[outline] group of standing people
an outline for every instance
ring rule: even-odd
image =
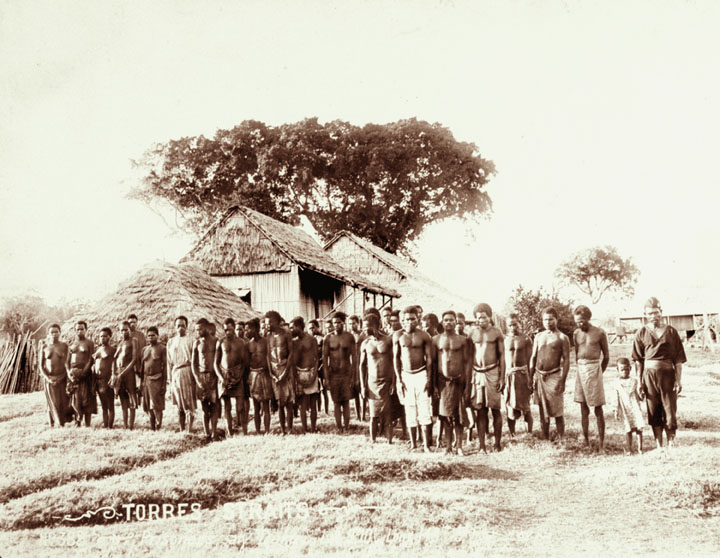
[[[180,428],[191,433],[198,400],[203,413],[203,429],[208,440],[220,438],[225,431],[217,428],[223,405],[227,434],[247,433],[251,403],[256,433],[269,433],[272,413],[277,412],[283,435],[293,431],[293,418],[300,415],[302,432],[315,432],[318,412],[332,399],[337,430],[343,434],[350,425],[350,404],[354,400],[359,421],[369,416],[370,439],[374,442],[382,431],[392,444],[394,425],[399,421],[411,447],[431,451],[434,423],[438,424],[436,447],[462,455],[465,434],[469,443],[475,430],[479,449],[486,452],[486,437],[492,428],[493,449],[500,452],[504,409],[510,436],[516,436],[516,421],[523,419],[530,433],[533,428],[532,403],[537,403],[543,438],[550,439],[550,421],[554,419],[558,441],[565,435],[564,396],[572,346],[577,366],[574,399],[580,406],[583,437],[589,445],[590,414],[596,418],[600,452],[604,451],[606,397],[602,378],[610,359],[605,331],[591,324],[591,311],[586,305],[575,308],[573,343],[558,328],[558,313],[551,307],[542,310],[543,329],[532,338],[522,332],[519,316],[509,314],[506,335],[493,324],[492,307],[482,302],[473,309],[475,325],[467,331],[464,316],[449,309],[438,318],[413,305],[401,311],[367,309],[362,317],[336,313],[326,321],[323,335],[319,322],[296,317],[287,325],[275,310],[245,323],[226,318],[221,339],[216,338],[215,326],[202,317],[194,323],[191,337],[187,318],[180,316],[174,322],[175,333],[166,346],[159,341],[157,327],[147,327],[146,336],[137,329],[137,318],[133,313],[121,325],[122,340],[117,347],[110,345],[111,330],[103,327],[98,348],[86,336],[87,324],[80,320],[75,327],[76,339],[70,346],[59,340],[60,326],[50,326],[50,342],[42,349],[42,367],[51,425],[73,421],[89,425],[91,415],[97,412],[96,394],[102,406],[103,426],[113,427],[115,397],[120,398],[125,428],[133,428],[136,408],[140,406],[149,414],[151,429],[161,428],[167,386],[178,409]],[[633,346],[634,376],[627,358],[618,359],[619,378],[615,383],[615,413],[624,422],[629,450],[633,433],[639,434],[639,451],[644,422],[639,401],[646,400],[647,416],[659,447],[663,444],[663,431],[672,445],[676,428],[676,406],[685,355],[677,330],[663,322],[659,301],[653,298],[644,305],[647,324],[637,333]]]

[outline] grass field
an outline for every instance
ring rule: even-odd
[[[179,434],[172,405],[163,432],[152,432],[141,413],[136,431],[47,427],[42,393],[0,397],[0,433],[4,441],[0,482],[0,556],[39,555],[155,556],[204,551],[220,556],[242,553],[253,556],[309,554],[436,555],[493,555],[662,554],[718,555],[720,548],[720,372],[717,355],[690,349],[679,406],[678,446],[672,453],[656,452],[649,428],[645,429],[646,455],[624,456],[622,428],[607,407],[607,456],[582,447],[578,407],[572,401],[573,369],[566,390],[567,443],[562,447],[524,433],[510,443],[504,430],[504,451],[484,455],[472,444],[466,457],[409,452],[405,443],[369,445],[366,424],[356,422],[348,435],[335,436],[331,418],[321,414],[319,435],[247,436],[206,444],[199,437]],[[137,513],[194,503],[201,510],[182,517],[128,521],[124,504],[135,504]],[[101,512],[76,522],[66,520],[103,507],[114,508],[119,516],[105,519]],[[614,357],[630,353],[627,346],[611,346]],[[607,395],[616,372],[611,367],[606,374]]]

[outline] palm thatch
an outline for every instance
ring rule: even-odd
[[[382,280],[381,275],[362,268],[359,261],[343,251],[337,244],[341,239],[345,238],[380,262],[380,270],[384,267],[390,268],[399,279],[395,286],[402,296],[402,304],[419,304],[425,313],[433,312],[438,313],[448,309],[470,313],[474,305],[473,301],[452,292],[445,287],[423,274],[410,262],[397,255],[388,252],[370,242],[348,231],[340,231],[324,246],[325,250],[331,252],[334,258],[346,267],[367,274],[371,279]]]
[[[185,315],[190,321],[203,317],[214,323],[222,332],[222,323],[227,318],[245,321],[261,315],[230,291],[221,285],[197,266],[191,263],[175,264],[156,262],[144,267],[128,279],[119,285],[118,289],[82,313],[74,316],[63,325],[63,332],[67,334],[79,319],[87,320],[90,333],[107,326],[115,332],[122,321],[126,319],[129,313],[135,313],[139,319],[138,327],[142,329],[156,325],[162,335],[172,336],[174,319],[179,315]]]
[[[397,292],[374,282],[360,274],[342,267],[305,232],[298,228],[276,220],[244,206],[236,206],[229,209],[205,234],[191,251],[180,262],[196,261],[208,274],[219,276],[239,275],[291,270],[293,264],[330,277],[357,288],[374,293],[397,297]]]

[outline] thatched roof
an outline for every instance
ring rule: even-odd
[[[208,274],[220,276],[279,271],[288,271],[293,263],[304,269],[308,269],[369,292],[395,297],[400,296],[396,291],[378,284],[355,272],[342,267],[305,232],[298,228],[271,218],[245,206],[236,206],[229,209],[205,234],[193,248],[181,261],[196,261]],[[259,239],[250,239],[247,226],[260,235]]]
[[[103,327],[110,327],[115,335],[120,323],[131,313],[135,313],[139,320],[138,327],[143,329],[153,325],[159,328],[161,335],[172,336],[174,320],[179,315],[184,315],[191,321],[204,317],[215,324],[222,332],[222,322],[228,317],[244,321],[261,315],[230,291],[221,285],[193,263],[172,264],[164,262],[155,262],[142,268],[131,277],[120,284],[117,290],[86,310],[67,321],[63,327],[63,334],[70,332],[79,318],[87,321],[90,332],[95,332]]]
[[[388,252],[370,242],[348,231],[340,231],[323,248],[328,251],[338,240],[344,237],[348,239],[403,277],[403,281],[395,287],[401,293],[403,305],[420,304],[425,313],[431,312],[438,313],[448,309],[465,312],[469,317],[475,303],[471,300],[451,292],[445,287],[420,272],[415,265],[399,256]],[[344,263],[343,258],[337,255],[334,256]]]

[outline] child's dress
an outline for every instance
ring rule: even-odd
[[[617,405],[618,417],[623,419],[626,434],[636,429],[641,431],[645,424],[645,420],[640,405],[637,394],[638,381],[634,377],[629,377],[625,379],[619,377],[616,381],[615,388],[617,396]]]

